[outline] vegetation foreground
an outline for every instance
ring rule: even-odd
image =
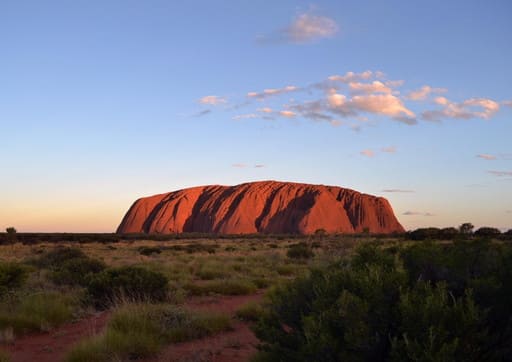
[[[317,235],[311,237],[209,238],[173,240],[130,240],[113,243],[84,243],[68,242],[0,245],[0,338],[4,351],[19,338],[30,333],[45,333],[99,311],[112,313],[104,331],[70,346],[64,359],[68,361],[119,361],[154,358],[168,346],[229,331],[234,323],[249,323],[260,342],[254,361],[512,361],[512,242],[492,235],[458,234],[450,240],[432,240],[433,230],[428,230],[411,235],[410,239]],[[234,315],[225,312],[207,313],[187,308],[193,298],[216,298],[254,294],[259,290],[267,291],[263,302],[251,302],[239,308]],[[9,353],[1,352],[0,361],[10,361]]]

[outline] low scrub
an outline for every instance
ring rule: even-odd
[[[119,299],[123,299],[143,301],[162,301],[166,299],[168,288],[168,279],[162,273],[138,267],[129,266],[125,267],[107,269],[91,277],[87,287],[88,294],[94,304],[98,307],[106,307]]]
[[[106,266],[102,261],[86,257],[82,257],[80,258],[76,258],[70,259],[55,267],[49,275],[51,280],[58,284],[75,285],[86,286],[93,275],[105,270]]]
[[[192,295],[208,295],[212,294],[231,295],[246,295],[255,293],[257,289],[257,286],[249,280],[241,279],[227,279],[225,280],[216,280],[199,283],[189,283],[184,286],[184,289],[188,291]]]
[[[44,292],[21,297],[8,303],[6,302],[0,306],[0,330],[4,331],[11,330],[15,336],[35,331],[48,331],[72,319],[75,300],[71,297],[52,292]]]
[[[303,243],[298,243],[300,244],[295,244],[291,246],[287,252],[287,256],[290,258],[295,259],[308,259],[313,258],[315,254],[314,253],[310,247]]]
[[[161,249],[157,247],[151,247],[147,246],[145,247],[140,247],[138,250],[141,255],[149,256],[153,254],[159,254],[161,253]]]
[[[0,296],[8,292],[21,287],[25,282],[27,278],[28,274],[28,269],[20,264],[12,263],[0,263]]]
[[[257,321],[263,317],[265,312],[263,307],[259,303],[253,302],[249,302],[239,307],[236,311],[236,317],[242,320],[249,321]]]
[[[137,303],[125,305],[116,310],[104,333],[82,342],[71,351],[67,358],[68,362],[96,361],[96,362],[145,358],[155,354],[166,344],[186,341],[214,334],[230,328],[230,321],[229,317],[222,315],[197,313],[189,311],[174,305]]]

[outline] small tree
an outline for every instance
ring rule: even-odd
[[[16,240],[16,236],[17,230],[13,227],[7,227],[6,230],[7,235],[7,239],[9,243],[14,243]]]
[[[474,225],[473,224],[468,222],[469,223],[464,223],[459,226],[459,232],[464,235],[471,235],[473,231],[474,227]]]

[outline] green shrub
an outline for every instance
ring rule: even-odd
[[[34,265],[44,268],[53,269],[58,266],[71,259],[80,258],[87,258],[87,256],[82,250],[75,248],[62,247],[58,247],[43,255],[37,259],[33,261]]]
[[[163,273],[148,270],[143,268],[129,266],[124,267],[108,269],[92,276],[87,287],[88,294],[95,305],[99,307],[104,307],[121,297],[133,300],[163,301],[166,297],[168,290],[168,280]]]
[[[92,338],[81,343],[73,349],[67,357],[67,361],[72,362],[125,360],[140,359],[156,354],[165,343],[181,342],[214,334],[230,328],[230,321],[228,317],[223,315],[198,313],[192,312],[173,305],[152,305],[145,303],[125,305],[115,311],[104,334]]]
[[[259,304],[255,302],[248,302],[237,309],[235,314],[239,319],[247,321],[256,321],[262,318],[265,312],[263,307]]]
[[[28,276],[28,272],[27,268],[19,264],[11,263],[0,263],[0,296],[5,293],[14,289],[20,288],[25,282]]]
[[[314,253],[311,249],[311,248],[304,244],[295,244],[291,246],[287,252],[287,256],[290,258],[297,259],[308,259],[314,257]]]
[[[58,284],[77,285],[86,286],[89,280],[93,275],[102,271],[107,267],[102,261],[86,257],[81,257],[79,258],[73,258],[65,261],[60,265],[56,266],[49,276],[51,280]]]

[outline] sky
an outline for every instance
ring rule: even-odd
[[[388,198],[404,228],[457,226],[464,222],[506,230],[512,228],[512,4],[509,0],[475,1],[289,1],[267,1],[53,0],[1,0],[0,9],[0,229],[13,225],[20,232],[114,232],[128,208],[137,198],[199,185],[216,184],[230,185],[259,180],[276,180],[341,186]]]

